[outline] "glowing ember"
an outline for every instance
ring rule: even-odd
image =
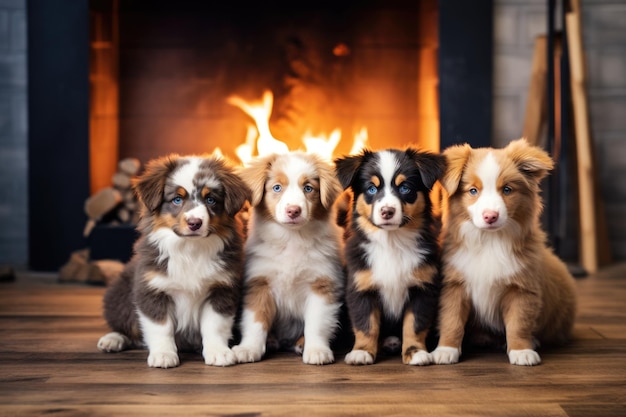
[[[274,153],[285,153],[289,151],[287,144],[273,137],[269,127],[269,122],[273,105],[273,96],[272,92],[265,90],[261,101],[253,102],[248,102],[237,96],[232,96],[227,99],[228,103],[241,109],[254,120],[256,126],[248,126],[245,142],[237,147],[235,152],[245,166],[254,156],[255,146],[258,157]],[[306,152],[317,154],[328,160],[332,160],[333,154],[341,139],[341,133],[340,129],[334,129],[328,137],[324,135],[315,136],[307,132],[302,139]],[[367,144],[368,136],[366,128],[362,128],[355,136],[350,154],[359,153]]]

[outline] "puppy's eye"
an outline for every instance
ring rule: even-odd
[[[180,196],[176,196],[172,201],[173,204],[177,206],[180,206],[183,202],[183,198]]]
[[[502,193],[505,195],[509,195],[513,191],[511,187],[509,186],[504,186],[502,190]]]
[[[216,204],[216,200],[212,197],[211,196],[207,196],[205,200],[206,204],[211,206]]]
[[[282,186],[278,184],[277,184],[272,187],[273,191],[277,193],[282,191]]]
[[[411,190],[410,187],[405,184],[401,184],[398,190],[400,194],[406,194],[410,193]]]
[[[312,186],[307,184],[303,187],[303,191],[306,193],[310,193],[314,190]]]
[[[371,185],[367,188],[366,192],[371,195],[373,195],[377,193],[377,187],[373,185]]]
[[[470,195],[474,196],[478,195],[478,189],[476,188],[470,188],[468,191]]]

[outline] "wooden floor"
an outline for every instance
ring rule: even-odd
[[[399,357],[387,358],[371,366],[353,367],[343,364],[343,354],[335,364],[319,367],[302,364],[300,357],[286,353],[273,356],[259,363],[217,368],[204,365],[200,355],[183,354],[181,367],[165,370],[147,368],[145,351],[130,351],[117,354],[101,354],[96,348],[96,341],[107,329],[100,313],[103,288],[55,283],[54,277],[22,274],[15,283],[0,283],[0,416],[28,416],[37,415],[74,416],[154,416],[158,415],[201,416],[319,416],[342,415],[369,416],[419,415],[432,416],[626,416],[626,265],[617,265],[578,281],[580,306],[573,343],[559,350],[540,351],[544,363],[536,367],[509,366],[505,352],[479,351],[466,352],[460,364],[447,366],[411,367],[402,364]]]

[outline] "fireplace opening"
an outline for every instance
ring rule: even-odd
[[[181,154],[211,152],[216,148],[235,161],[241,161],[236,149],[263,130],[238,103],[260,103],[269,96],[272,100],[265,121],[273,137],[286,144],[289,149],[305,149],[304,138],[336,144],[333,155],[347,154],[358,148],[354,141],[363,141],[372,149],[409,145],[437,151],[439,147],[437,46],[437,2],[433,0],[380,2],[366,1],[357,5],[338,2],[326,2],[303,5],[285,2],[247,6],[225,2],[218,6],[201,1],[168,2],[144,0],[121,2],[117,0],[99,0],[90,2],[91,27],[90,106],[90,164],[92,193],[108,185],[117,168],[118,159],[136,158],[143,162],[173,152]],[[252,143],[253,154],[259,152]]]

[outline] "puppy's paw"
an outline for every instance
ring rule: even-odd
[[[219,346],[205,346],[203,349],[203,354],[204,360],[206,365],[219,366],[228,366],[233,365],[237,362],[237,358],[232,350],[227,347]]]
[[[352,365],[368,365],[374,363],[374,357],[369,352],[362,350],[353,350],[345,356],[345,363]]]
[[[437,364],[454,364],[459,362],[460,352],[458,348],[443,346],[436,348],[431,354],[433,362]]]
[[[100,351],[109,353],[112,352],[119,352],[125,349],[132,344],[129,338],[122,334],[117,332],[111,332],[101,337],[98,341],[97,346]]]
[[[321,365],[328,364],[334,362],[334,356],[332,351],[330,348],[322,346],[320,347],[307,347],[305,344],[302,356],[304,364]]]
[[[176,367],[180,364],[179,359],[177,352],[168,351],[158,352],[150,351],[148,358],[148,364],[150,367],[163,368],[169,368]]]
[[[256,348],[252,346],[242,345],[237,345],[232,348],[232,352],[233,352],[236,358],[237,362],[241,363],[245,363],[256,362],[260,361],[264,353],[262,348],[260,349]]]
[[[413,353],[404,364],[413,365],[417,365],[421,366],[430,365],[433,361],[432,355],[426,351],[420,350]]]
[[[537,352],[528,348],[523,350],[513,350],[509,351],[508,355],[510,363],[514,365],[529,366],[539,365],[541,363],[541,359]]]

